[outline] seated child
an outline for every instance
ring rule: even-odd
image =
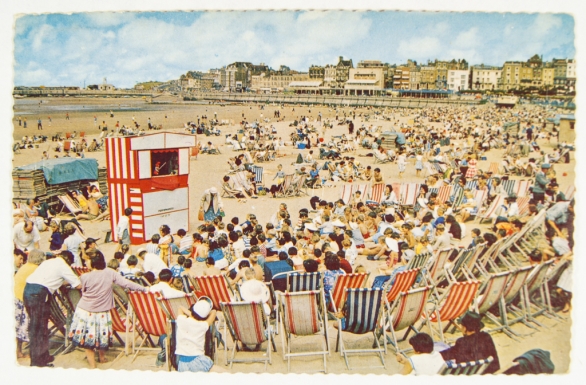
[[[177,259],[177,264],[173,265],[170,269],[172,273],[174,278],[178,278],[181,277],[183,272],[184,272],[184,268],[183,266],[185,262],[185,257],[184,255],[180,255]]]
[[[401,373],[405,375],[413,372],[416,375],[434,375],[439,373],[445,363],[444,359],[440,353],[434,350],[434,343],[431,337],[426,333],[418,333],[409,339],[409,343],[413,347],[415,354],[408,358],[401,354],[396,354],[397,362],[403,365]]]
[[[121,275],[127,278],[138,277],[137,273],[141,270],[137,268],[138,260],[138,258],[134,255],[130,255],[127,260],[126,263],[127,263],[127,267],[125,268],[121,267],[119,271],[120,271]]]

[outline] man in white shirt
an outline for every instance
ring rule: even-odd
[[[16,224],[13,229],[13,240],[15,248],[23,250],[39,249],[40,234],[38,230],[30,220],[26,220]]]
[[[81,283],[76,274],[72,271],[70,266],[74,260],[71,252],[63,251],[60,256],[55,258],[44,261],[26,280],[23,299],[25,308],[30,319],[29,330],[31,365],[40,367],[51,366],[54,359],[49,352],[49,336],[48,323],[50,312],[50,297],[66,280],[72,287],[81,288]]]
[[[167,265],[163,261],[160,256],[155,254],[149,253],[144,248],[140,248],[137,255],[142,261],[143,270],[146,272],[150,271],[157,277],[163,269],[167,269]]]

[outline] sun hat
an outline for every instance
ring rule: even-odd
[[[198,302],[193,305],[190,310],[191,310],[192,315],[196,315],[201,318],[207,318],[213,307],[213,303],[211,299],[205,296],[203,296],[199,298]]]
[[[143,252],[146,252],[147,251],[146,248],[139,248],[137,252],[137,255],[139,255]]]
[[[333,223],[332,221],[332,225],[336,227],[343,227],[347,226],[338,219],[336,219]]]
[[[543,163],[541,166],[542,169],[547,169],[551,168],[551,165],[547,163]]]
[[[305,229],[309,231],[313,232],[317,231],[317,226],[316,228],[315,224],[311,223],[307,223],[306,225],[305,223]]]
[[[267,302],[269,298],[269,290],[263,282],[254,279],[246,281],[242,284],[240,288],[240,292],[242,299],[248,302],[252,302],[261,303]]]
[[[217,194],[217,189],[215,187],[211,187],[209,190],[210,194]]]

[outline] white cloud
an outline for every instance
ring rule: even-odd
[[[420,61],[437,58],[442,51],[442,45],[439,38],[433,37],[415,37],[408,40],[400,42],[398,47],[397,52],[403,60],[410,59],[415,59]]]
[[[480,42],[480,38],[478,35],[479,31],[477,27],[473,27],[468,30],[458,34],[452,45],[457,48],[467,48],[476,46]]]

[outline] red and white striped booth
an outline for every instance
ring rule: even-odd
[[[140,244],[149,240],[158,230],[161,225],[166,224],[174,231],[182,228],[188,231],[189,219],[189,186],[188,181],[190,162],[190,148],[196,145],[196,135],[161,132],[154,134],[132,137],[106,138],[107,181],[109,193],[110,218],[113,240],[117,242],[116,227],[119,219],[124,213],[125,208],[129,207],[134,210],[130,218],[130,235],[132,244]]]

